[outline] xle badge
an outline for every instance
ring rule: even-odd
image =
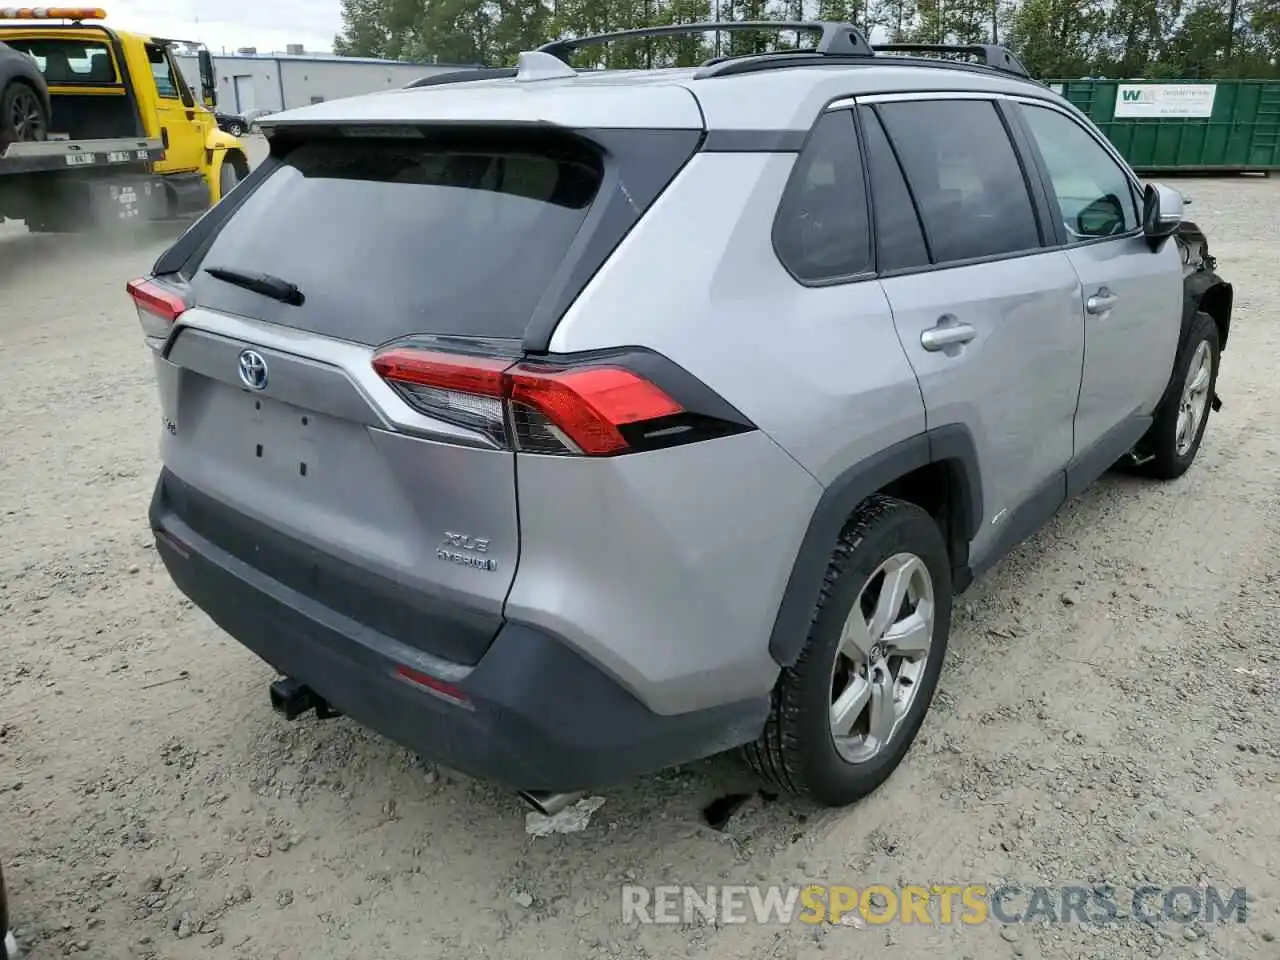
[[[437,550],[437,559],[486,571],[496,571],[497,561],[483,555],[488,552],[490,541],[486,538],[476,538],[460,533],[446,532],[441,545]]]

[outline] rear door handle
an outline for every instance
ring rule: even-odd
[[[1118,297],[1104,287],[1086,300],[1086,309],[1089,314],[1097,316],[1108,313],[1118,301]]]
[[[967,343],[976,338],[976,330],[972,325],[965,323],[948,322],[940,323],[936,326],[925,330],[921,333],[920,340],[921,345],[925,350],[933,352],[939,351],[949,346]]]

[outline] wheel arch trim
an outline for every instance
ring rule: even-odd
[[[1180,345],[1189,333],[1192,317],[1196,311],[1206,312],[1214,321],[1219,331],[1219,351],[1224,352],[1230,328],[1234,297],[1234,287],[1210,270],[1193,276],[1187,285]]]
[[[963,424],[949,424],[915,435],[849,467],[825,487],[811,517],[793,565],[770,635],[769,650],[774,660],[785,668],[794,664],[802,650],[830,558],[847,520],[864,500],[912,472],[931,464],[942,465],[949,473],[948,505],[953,517],[951,541],[948,545],[953,565],[967,571],[967,547],[981,526],[983,514],[982,492],[976,447],[971,431]],[[968,581],[962,574],[956,585],[958,593]]]

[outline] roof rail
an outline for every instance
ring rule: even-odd
[[[877,59],[882,64],[886,58],[860,55],[820,54],[811,49],[796,49],[744,56],[721,56],[704,62],[696,74],[696,78],[724,77],[791,67],[872,65]],[[994,71],[1038,83],[1012,53],[997,45],[874,44],[873,51],[878,54],[940,53],[949,54],[961,53],[981,57],[981,62],[969,62],[952,58],[930,57],[911,58],[912,65],[968,70],[981,72]]]
[[[568,56],[582,47],[598,45],[621,39],[654,38],[720,32],[751,31],[819,33],[820,37],[812,51],[823,55],[844,56],[874,56],[874,50],[858,28],[851,24],[826,21],[723,21],[668,25],[625,30],[576,38],[568,38],[550,42],[539,47],[538,51],[551,54],[567,62]]]
[[[965,54],[978,58],[981,64],[997,71],[1030,79],[1030,73],[1017,57],[1004,46],[984,43],[965,44],[890,43],[874,45],[873,50],[878,53],[893,53],[910,54],[915,53],[938,54]]]
[[[867,63],[880,54],[942,54],[942,59],[927,59],[930,65],[983,68],[1030,80],[1031,74],[1012,52],[999,44],[963,44],[893,43],[871,45],[856,25],[829,21],[727,21],[663,25],[552,41],[537,48],[536,53],[547,54],[567,64],[574,50],[622,39],[673,37],[718,32],[755,31],[819,33],[816,46],[741,56],[720,56],[702,63],[697,77],[726,76],[778,67],[811,64]],[[569,75],[551,69],[527,53],[521,54],[521,67],[463,69],[421,77],[407,84],[406,88],[495,79],[537,79]],[[977,59],[977,64],[952,60],[946,55],[964,55]]]
[[[404,89],[418,88],[441,84],[477,81],[481,80],[513,78],[517,75],[517,67],[508,68],[471,68],[424,76],[416,79],[406,84]]]

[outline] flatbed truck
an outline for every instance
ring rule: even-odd
[[[173,54],[173,40],[115,30],[102,25],[107,13],[99,8],[0,8],[0,41],[35,58],[48,85],[52,109],[46,141],[12,143],[0,153],[0,219],[22,220],[32,232],[71,232],[126,222],[178,219],[202,212],[231,190],[248,172],[248,158],[241,141],[218,128],[214,115],[217,81],[208,50],[199,49],[202,96],[199,101],[187,84]]]

